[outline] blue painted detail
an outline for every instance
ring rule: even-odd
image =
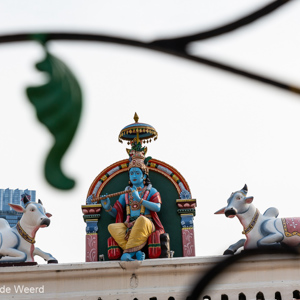
[[[260,228],[261,233],[264,237],[270,234],[271,233],[268,229],[267,231],[266,224],[268,221],[269,220],[266,220],[262,222]]]
[[[132,252],[130,253],[124,253],[121,257],[121,261],[132,261],[134,260],[133,257],[136,253],[137,252]]]
[[[40,212],[42,214],[46,217],[45,214],[44,209],[42,205],[37,203],[34,203],[37,208]]]
[[[129,178],[133,185],[133,186],[138,187],[144,186],[143,185],[143,181],[146,177],[146,175],[144,175],[141,169],[136,167],[134,167],[129,170]]]
[[[280,241],[278,242],[281,242],[284,238],[284,234],[280,231],[276,225],[276,220],[274,220],[274,227],[276,228],[277,232],[281,234],[282,237]]]
[[[97,221],[91,221],[87,220],[86,223],[87,224],[86,227],[86,233],[89,234],[93,233],[97,233],[98,231]]]
[[[98,203],[94,202],[91,201],[93,197],[93,195],[91,195],[86,199],[86,204],[88,205],[96,204]]]
[[[134,124],[130,124],[124,127],[123,130],[128,129],[129,131],[132,127],[133,128],[137,126],[137,123],[132,123]],[[138,126],[150,127],[154,129],[151,125],[144,123],[138,123]]]
[[[17,239],[17,244],[13,247],[14,249],[18,249],[20,244],[20,238],[16,232],[12,230],[12,231],[15,235]]]
[[[25,262],[27,259],[27,254],[26,253],[21,251],[24,255],[24,257],[20,259],[16,260],[15,259],[12,261],[9,262]],[[6,263],[9,261],[1,261],[0,259],[0,264],[2,263]]]
[[[145,260],[145,253],[141,251],[137,251],[139,252],[136,252],[136,256],[137,260],[141,261],[144,260]]]
[[[193,227],[193,215],[181,215],[181,224],[182,228],[186,228]]]
[[[191,199],[191,193],[190,195],[189,191],[185,190],[182,190],[180,194],[180,199]]]

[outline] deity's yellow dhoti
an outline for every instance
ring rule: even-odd
[[[124,253],[129,252],[135,252],[140,250],[144,247],[147,242],[148,238],[151,234],[151,233],[155,231],[155,228],[152,222],[146,217],[141,215],[137,219],[134,224],[131,230],[128,240],[125,239],[127,227],[124,223],[113,223],[108,226],[108,230],[111,235],[122,249]]]

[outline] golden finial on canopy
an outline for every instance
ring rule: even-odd
[[[135,111],[134,119],[137,124],[139,119],[139,118],[136,112]]]

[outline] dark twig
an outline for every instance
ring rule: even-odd
[[[289,2],[291,0],[277,0],[250,14],[235,21],[217,28],[187,36],[169,39],[165,39],[157,40],[152,43],[153,44],[170,48],[174,49],[185,49],[188,44],[192,42],[203,40],[225,34],[240,28],[253,22],[261,18],[274,11],[283,5]]]
[[[215,29],[187,36],[177,38],[157,40],[149,43],[131,39],[102,35],[79,33],[67,33],[61,32],[34,34],[27,34],[29,33],[10,35],[0,36],[0,43],[20,42],[23,41],[37,40],[43,43],[53,40],[60,40],[89,41],[110,43],[148,49],[172,55],[212,67],[258,81],[267,84],[295,93],[300,94],[300,87],[295,86],[284,83],[253,73],[213,60],[199,56],[193,56],[186,52],[186,47],[189,43],[214,37],[227,33],[246,25],[249,24],[274,11],[291,0],[277,0],[249,15],[238,20]]]

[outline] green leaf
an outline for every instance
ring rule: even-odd
[[[53,186],[59,189],[72,189],[75,184],[74,180],[66,176],[62,170],[61,165],[63,157],[71,143],[78,126],[81,114],[82,104],[82,93],[78,82],[70,70],[63,62],[46,51],[46,56],[44,60],[36,64],[36,68],[40,71],[48,73],[49,77],[49,81],[44,85],[33,87],[29,87],[25,90],[30,101],[34,106],[36,110],[38,120],[45,125],[54,137],[54,143],[47,156],[44,170],[47,181]]]

